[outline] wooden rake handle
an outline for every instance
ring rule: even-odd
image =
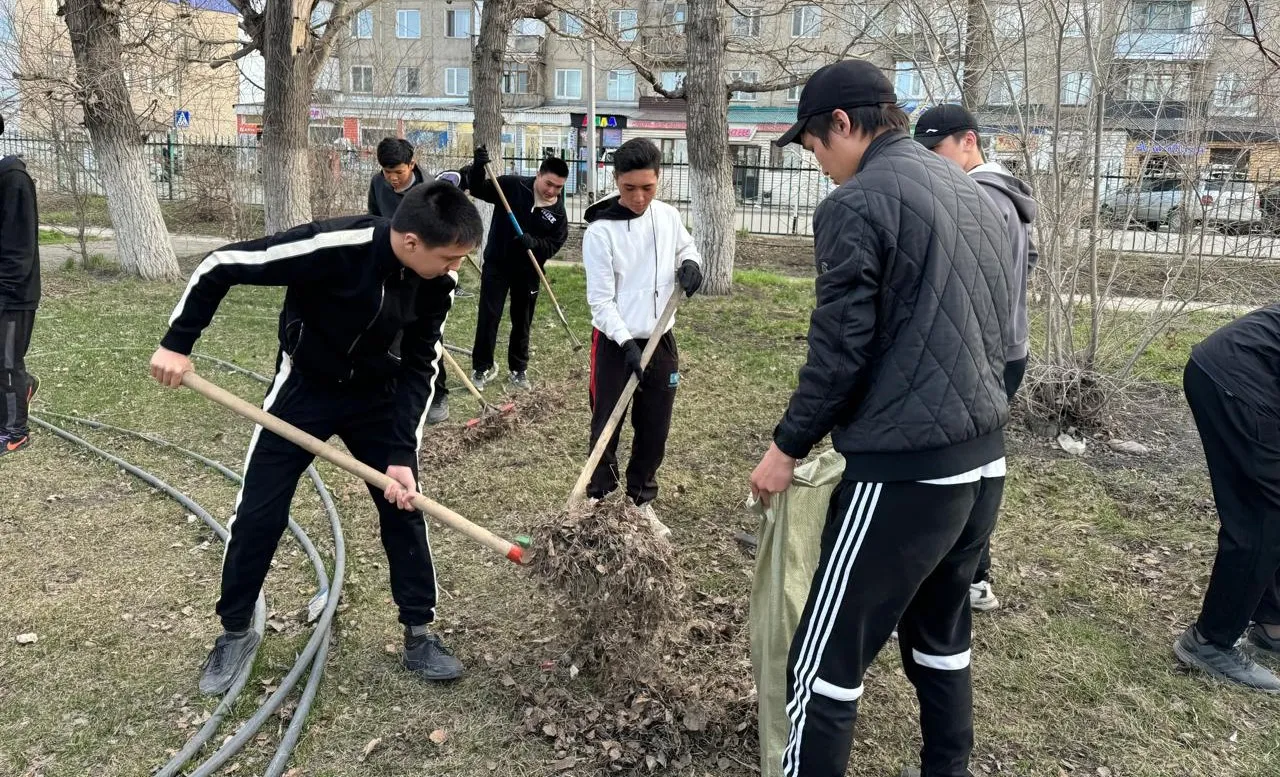
[[[463,369],[452,356],[449,351],[442,348],[442,354],[448,366],[453,369],[468,390],[476,399],[480,403],[482,412],[489,410],[491,406],[467,375]]]
[[[182,381],[185,386],[357,477],[382,490],[393,484],[393,479],[292,425],[189,371],[183,375]],[[418,493],[413,500],[414,506],[440,523],[518,564],[523,562],[522,548],[473,523],[446,507]]]
[[[608,444],[621,420],[631,399],[640,383],[638,377],[633,373],[629,378],[611,414],[571,492],[568,503],[571,508],[584,498],[588,483],[600,461]],[[678,283],[674,288],[671,296],[655,325],[641,356],[641,370],[646,369],[661,338],[685,296]]]
[[[531,249],[526,249],[527,254],[560,319],[571,342],[572,347],[575,352],[581,350],[583,346],[574,333],[567,320],[550,284]],[[502,189],[492,167],[492,162],[485,165],[486,174],[495,189],[507,215],[518,236],[524,234]]]

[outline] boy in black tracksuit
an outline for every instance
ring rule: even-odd
[[[38,240],[38,210],[34,184],[21,159],[11,156],[0,159],[0,457],[17,451],[29,445],[28,412],[30,400],[39,384],[38,379],[26,371],[25,355],[29,346],[41,291]],[[0,116],[0,134],[5,124]]]
[[[1255,648],[1280,658],[1280,302],[1252,312],[1219,329],[1194,348],[1184,374],[1185,393],[1202,441],[1221,525],[1217,553],[1199,619],[1176,641],[1174,652],[1181,662],[1243,687],[1280,694],[1280,679],[1259,664],[1237,643],[1244,630]]]
[[[280,319],[277,371],[263,408],[320,439],[338,435],[356,458],[396,480],[384,493],[369,488],[378,510],[382,540],[389,561],[392,593],[405,628],[404,666],[425,679],[453,679],[463,668],[428,630],[436,605],[435,573],[423,515],[412,508],[423,425],[441,363],[441,337],[462,259],[479,241],[483,229],[478,212],[462,191],[447,183],[430,183],[409,190],[391,221],[365,216],[310,223],[270,237],[229,246],[212,253],[196,268],[170,319],[170,326],[152,360],[152,374],[165,385],[178,386],[191,365],[187,356],[231,286],[243,284],[287,287]],[[254,648],[258,637],[249,629],[251,613],[287,519],[297,481],[314,456],[271,432],[257,427],[250,442],[223,565],[218,612],[225,630],[207,660],[200,684],[203,693],[225,693]]]
[[[808,358],[770,448],[752,475],[752,492],[765,500],[790,486],[795,464],[829,433],[847,466],[830,503],[818,566],[786,666],[791,731],[781,767],[791,777],[844,775],[865,671],[897,626],[904,671],[917,690],[923,739],[920,770],[909,765],[903,775],[964,777],[973,742],[969,586],[991,528],[1005,479],[1003,429],[1009,414],[1003,384],[1009,317],[1008,234],[999,211],[963,171],[912,142],[891,85],[880,69],[867,61],[849,60],[822,68],[809,79],[799,100],[798,121],[778,142],[803,142],[839,187],[822,202],[814,216],[818,303],[810,321]]]
[[[473,382],[481,389],[496,376],[494,354],[499,324],[508,295],[510,299],[511,330],[507,354],[509,371],[508,382],[515,388],[530,389],[526,371],[528,365],[530,331],[541,282],[528,257],[528,251],[532,251],[540,266],[557,253],[567,239],[568,223],[562,192],[568,173],[567,163],[553,156],[543,161],[536,177],[501,175],[497,180],[524,234],[518,237],[484,168],[490,160],[486,147],[475,148],[473,164],[460,171],[471,195],[496,206],[485,247],[477,325],[472,354]]]
[[[381,169],[371,178],[368,196],[368,214],[391,220],[406,191],[425,181],[422,169],[414,162],[414,147],[405,139],[388,137],[379,142],[376,152],[377,160]],[[439,423],[448,419],[448,390],[445,370],[440,370],[436,382],[433,400],[427,416],[427,424]],[[455,298],[465,296],[459,286],[454,291]]]

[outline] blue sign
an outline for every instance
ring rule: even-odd
[[[176,110],[174,113],[174,117],[173,122],[175,127],[181,129],[186,129],[190,128],[191,122],[191,113],[187,110]]]

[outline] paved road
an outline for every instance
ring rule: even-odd
[[[175,253],[179,258],[202,255],[226,244],[229,239],[218,237],[170,234],[170,237]],[[41,268],[61,269],[69,257],[80,261],[80,248],[77,242],[43,246],[40,247]],[[88,253],[91,255],[100,254],[112,262],[116,261],[117,253],[113,230],[104,228],[88,228],[86,232]],[[78,232],[75,228],[47,225],[41,225],[41,229],[61,232],[74,237]]]

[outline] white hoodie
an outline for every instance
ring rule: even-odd
[[[646,339],[652,336],[659,316],[673,293],[681,293],[676,281],[676,271],[686,260],[702,265],[700,255],[676,208],[655,199],[643,214],[638,215],[621,205],[616,196],[594,203],[585,214],[589,224],[583,237],[582,252],[586,274],[587,294],[594,326],[612,341],[621,345],[632,339]],[[674,327],[674,315],[666,331]]]

